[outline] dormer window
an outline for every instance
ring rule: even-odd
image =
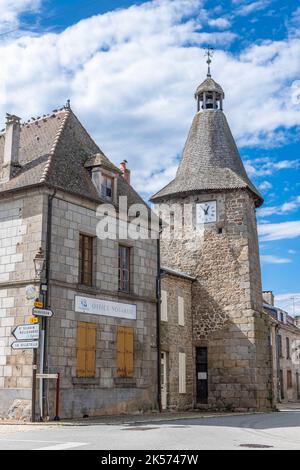
[[[85,167],[89,171],[90,175],[99,195],[104,200],[112,202],[116,202],[117,195],[117,191],[118,177],[122,174],[120,170],[111,163],[109,159],[102,153],[98,153],[89,157],[85,163]]]
[[[101,196],[106,199],[111,200],[113,199],[113,182],[114,184],[113,178],[105,175],[102,175],[101,188]]]

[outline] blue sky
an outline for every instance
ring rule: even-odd
[[[296,298],[294,311],[300,315],[300,286],[299,275],[300,253],[300,36],[300,10],[295,1],[265,0],[174,0],[132,1],[74,0],[0,0],[0,58],[2,66],[0,72],[0,114],[4,123],[5,111],[17,113],[25,119],[51,110],[71,99],[73,109],[107,155],[116,163],[126,157],[132,169],[134,185],[146,198],[163,186],[174,176],[187,133],[195,111],[193,92],[205,75],[206,66],[202,47],[210,44],[216,48],[212,69],[214,78],[222,84],[226,94],[225,111],[250,177],[265,196],[265,204],[258,214],[264,289],[274,289],[279,304],[293,311],[292,297]]]

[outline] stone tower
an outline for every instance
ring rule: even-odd
[[[271,353],[268,321],[262,307],[262,292],[256,214],[256,209],[263,204],[263,198],[248,178],[223,110],[224,90],[211,77],[209,66],[208,77],[196,90],[197,109],[175,179],[150,199],[158,210],[163,204],[164,210],[169,207],[171,224],[164,224],[161,256],[163,265],[189,274],[198,280],[193,284],[192,301],[194,364],[192,371],[186,371],[194,376],[195,389],[194,404],[231,409],[267,409],[272,405],[271,387]],[[184,229],[181,237],[176,236],[174,226],[179,219],[184,221]]]

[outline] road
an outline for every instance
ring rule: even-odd
[[[169,421],[152,421],[140,423],[116,424],[88,424],[75,426],[57,425],[18,426],[0,425],[0,450],[7,450],[138,450],[201,450],[208,449],[221,450],[225,449],[234,450],[240,450],[260,446],[270,449],[300,449],[300,409],[298,410],[286,410],[279,413],[228,416],[207,418],[180,419]]]

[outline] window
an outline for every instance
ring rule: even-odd
[[[291,389],[293,385],[292,380],[292,372],[293,371],[289,370],[287,372],[287,388],[290,389]]]
[[[291,358],[290,353],[290,340],[287,336],[286,341],[286,358],[289,359]]]
[[[93,248],[94,238],[86,235],[80,234],[79,241],[79,283],[88,286],[92,286],[93,280]]]
[[[179,393],[181,394],[185,394],[186,392],[186,354],[184,353],[179,353]]]
[[[119,290],[123,292],[129,292],[130,290],[130,248],[125,246],[120,245],[119,248]]]
[[[282,339],[282,337],[283,336],[279,335],[277,337],[277,343],[278,355],[279,357],[283,357]]]
[[[167,322],[168,320],[168,300],[167,291],[162,290],[161,293],[161,321]]]
[[[105,199],[112,200],[113,198],[113,178],[105,175],[102,175],[101,190],[101,194]]]
[[[185,324],[184,306],[184,298],[180,296],[178,298],[178,323],[180,326],[184,326]]]
[[[117,332],[117,377],[133,377],[134,373],[134,332],[132,327],[118,327]]]
[[[90,378],[95,377],[96,373],[96,341],[97,325],[93,323],[78,322],[77,327],[77,378]]]

